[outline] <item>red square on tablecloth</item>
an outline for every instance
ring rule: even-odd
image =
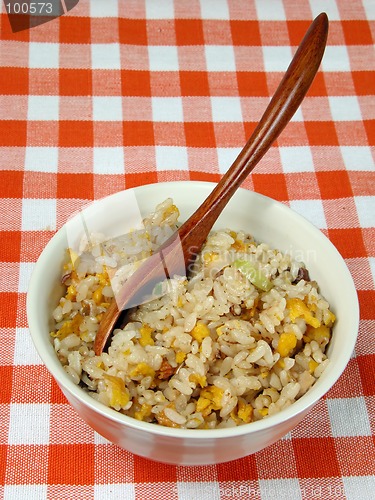
[[[333,199],[344,198],[353,196],[350,180],[346,170],[341,171],[337,170],[335,171],[320,171],[315,173],[317,178],[322,199]]]
[[[217,478],[220,483],[233,481],[235,476],[236,481],[249,481],[258,479],[258,472],[256,460],[256,456],[253,454],[246,457],[239,459],[234,462],[230,463],[224,463],[216,465],[217,474]]]
[[[147,28],[145,19],[136,19],[118,18],[119,34],[119,41],[121,44],[138,45],[147,45]]]
[[[93,122],[88,120],[74,121],[76,120],[59,120],[59,147],[93,147]]]
[[[348,45],[373,45],[373,38],[371,32],[370,26],[368,21],[364,20],[356,20],[352,19],[350,20],[342,20],[341,25],[343,29],[346,43]],[[360,48],[357,49],[360,50]]]
[[[250,96],[269,96],[267,81],[265,74],[261,72],[252,72],[237,72],[238,91],[240,95],[245,97]]]
[[[358,295],[361,307],[361,319],[370,320],[375,318],[375,290],[358,290]]]
[[[209,122],[185,122],[184,125],[185,129],[186,141],[186,145],[189,147],[215,147],[216,145],[215,135],[213,123]]]
[[[24,173],[21,171],[10,171],[6,170],[4,171],[0,171],[0,198],[22,198],[23,190],[23,183]]]
[[[141,96],[143,97],[151,95],[150,74],[148,71],[138,70],[121,70],[121,87],[122,95],[127,96]]]
[[[209,89],[209,84],[208,79],[207,72],[195,71],[180,71],[180,76],[181,96],[207,96],[210,94]]]
[[[344,258],[367,257],[367,253],[364,244],[360,228],[352,228],[348,229],[329,229],[328,232],[329,238],[339,251]]]
[[[340,469],[336,453],[334,439],[327,436],[323,438],[297,438],[293,439],[293,446],[297,469],[297,476],[301,478],[319,478],[340,476]],[[324,458],[329,456],[329,461]]]
[[[125,173],[125,185],[126,189],[148,184],[157,183],[158,181],[158,177],[156,172],[152,172],[136,173]]]
[[[231,29],[233,45],[238,46],[261,46],[261,39],[259,27],[259,22],[255,20],[230,20]]]
[[[374,93],[375,71],[368,70],[370,71],[356,71],[350,72],[354,83],[355,91],[357,95],[370,95]]]
[[[1,305],[0,312],[0,327],[9,328],[16,326],[17,314],[18,294],[14,292],[0,292],[0,301]]]
[[[64,198],[87,199],[93,199],[93,175],[86,173],[79,173],[75,174],[71,173],[57,174],[57,198],[63,199]]]
[[[357,356],[357,361],[361,378],[362,385],[363,389],[363,394],[366,396],[375,396],[375,354],[370,354],[365,356]],[[372,300],[374,305],[375,297],[375,292],[372,290],[372,298],[371,296],[366,299]]]
[[[60,28],[60,43],[80,43],[85,44],[90,43],[91,27],[90,18],[87,17],[63,16],[59,18]]]
[[[309,20],[297,20],[293,19],[293,20],[289,19],[286,24],[288,29],[290,44],[293,46],[298,46],[303,38],[308,29],[311,24]]]
[[[20,262],[21,237],[21,231],[7,231],[5,232],[0,232],[0,240],[2,243],[0,246],[0,262]]]
[[[134,483],[164,483],[173,482],[175,483],[177,479],[176,474],[176,466],[162,463],[158,463],[158,467],[149,467],[149,461],[139,456],[134,455]]]
[[[59,71],[59,89],[60,95],[64,96],[71,96],[80,95],[84,96],[92,94],[92,71],[87,69],[80,69],[76,68],[72,69],[68,68],[61,68]]]
[[[283,201],[288,200],[288,193],[285,178],[283,174],[262,174],[252,173],[252,178],[254,186],[254,190],[259,193],[263,194],[279,201]]]
[[[154,144],[154,131],[152,122],[144,121],[133,121],[129,122],[123,122],[123,146],[150,146]]]
[[[176,42],[178,46],[185,45],[203,45],[204,43],[203,30],[202,19],[175,19]]]
[[[0,404],[9,404],[11,400],[12,390],[13,366],[8,365],[2,366],[0,364],[0,377],[1,383],[0,400]],[[0,296],[1,297],[2,293]],[[1,465],[1,460],[0,463]]]
[[[73,444],[49,444],[49,458],[48,462],[50,466],[48,469],[48,484],[55,485],[61,484],[84,485],[94,484],[94,455],[95,449],[93,444],[88,444],[77,443]],[[84,463],[82,463],[82,457],[84,457]],[[58,468],[56,464],[62,464]]]
[[[322,121],[318,122],[314,122],[305,122],[305,126],[308,138],[309,144],[312,146],[320,145],[319,146],[325,145],[328,146],[338,146],[339,144],[335,126],[333,122],[326,122]]]
[[[28,70],[27,68],[13,67],[0,67],[0,94],[5,95],[25,95],[29,93],[29,83]]]
[[[27,126],[27,122],[22,120],[0,120],[0,146],[24,146],[26,143],[27,132],[26,134]]]

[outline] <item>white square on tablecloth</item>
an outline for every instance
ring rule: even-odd
[[[182,99],[179,97],[152,97],[151,101],[152,109],[153,121],[158,122],[183,122],[183,112]]]
[[[94,485],[94,500],[131,500],[135,499],[135,484],[128,484],[124,483],[120,484],[115,484],[98,484]]]
[[[283,170],[285,173],[302,172],[314,172],[314,165],[311,151],[308,146],[293,146],[291,147],[280,147],[279,149]]]
[[[122,121],[122,100],[120,96],[93,96],[93,121]]]
[[[340,437],[371,436],[371,428],[368,416],[366,405],[363,397],[354,397],[352,398],[342,398],[326,399],[327,406],[330,417],[331,428],[333,437]]]
[[[372,0],[362,0],[362,5],[365,11],[367,19],[370,21],[371,20],[375,20],[375,2]]]
[[[14,356],[13,361],[14,365],[39,365],[43,364],[43,363],[34,345],[28,328],[16,328],[15,346],[14,351]]]
[[[218,164],[219,168],[219,172],[222,174],[226,173],[234,161],[237,157],[241,150],[241,148],[233,148],[227,147],[229,148],[217,148]]]
[[[340,146],[340,149],[346,169],[352,171],[375,171],[375,165],[373,157],[371,151],[370,147],[366,146]]]
[[[178,52],[176,46],[148,46],[149,64],[151,71],[179,71]]]
[[[18,485],[14,485],[4,484],[4,493],[3,500],[24,500],[28,499],[39,500],[43,500],[47,499],[47,484],[32,484]]]
[[[35,263],[31,262],[20,262],[19,267],[19,277],[18,292],[21,293],[26,293],[28,289],[29,283],[31,276],[33,270],[35,266]]]
[[[358,100],[356,96],[328,96],[328,99],[333,120],[336,121],[355,121],[362,120],[361,112]]]
[[[29,42],[29,68],[59,68],[59,43],[35,42]]]
[[[57,173],[58,169],[58,147],[33,147],[27,146],[25,152],[25,170],[30,171],[38,172]]]
[[[124,147],[93,147],[93,169],[94,173],[99,174],[124,174]]]
[[[237,97],[219,97],[215,96],[211,97],[212,117],[214,122],[242,122],[243,120],[242,112],[241,107],[241,100]]]
[[[369,257],[369,259],[370,267],[373,279],[374,285],[375,287],[375,257]]]
[[[229,12],[228,5],[226,0],[200,0],[200,4],[201,14],[202,19],[229,20]]]
[[[354,199],[357,211],[360,224],[362,228],[368,228],[375,227],[375,197],[369,196],[355,196]]]
[[[28,98],[28,120],[53,120],[57,121],[59,118],[59,96],[42,96],[30,95]]]
[[[320,229],[326,229],[327,225],[322,202],[321,200],[291,200],[290,203],[290,208],[291,208],[304,217],[313,224]]]
[[[342,479],[344,485],[344,489],[345,495],[346,500],[361,500],[374,498],[373,497],[375,489],[375,475],[372,476],[343,476]]]
[[[201,499],[220,500],[221,496],[220,487],[218,482],[186,482],[178,481],[177,484],[177,488],[178,500],[190,500],[193,498]],[[231,496],[230,496],[230,498],[236,498]]]
[[[322,12],[326,12],[328,17],[330,21],[340,21],[340,15],[337,6],[337,0],[310,0],[310,7],[314,18]]]
[[[28,199],[26,198],[22,200],[22,231],[32,231],[45,230],[50,231],[56,229],[56,199]]]
[[[156,163],[156,167],[158,171],[167,170],[188,170],[188,156],[186,147],[174,146],[155,146]]]
[[[264,65],[266,72],[285,72],[289,65],[291,61],[292,57],[292,52],[290,46],[263,46],[262,49],[263,51]]]
[[[326,45],[324,56],[322,60],[322,69],[327,72],[346,72],[350,71],[350,63],[348,54],[346,46],[336,45]]]
[[[301,490],[300,485],[298,479],[292,478],[288,479],[284,479],[264,480],[260,479],[258,482],[261,495],[261,499],[267,500],[276,499],[285,499],[302,500]]]
[[[118,43],[102,43],[98,44],[91,44],[92,65],[92,69],[121,69],[120,54],[120,49]]]
[[[216,72],[216,71],[220,72],[235,71],[236,69],[234,51],[232,46],[210,45],[205,46],[206,65],[208,71]]]
[[[93,17],[103,18],[114,17],[118,17],[118,0],[105,0],[105,2],[102,0],[90,0],[89,5],[90,3],[90,16]]]
[[[8,439],[8,443],[11,445],[25,444],[40,445],[49,444],[49,429],[50,407],[48,404],[29,403],[25,404],[14,403],[10,405],[10,421]],[[25,422],[30,422],[30,425],[25,426]]]
[[[258,20],[275,21],[279,20],[282,21],[286,20],[285,10],[284,9],[282,0],[267,0],[266,2],[263,0],[256,0],[255,3]]]
[[[174,19],[174,4],[173,0],[156,0],[158,1],[150,0],[146,0],[145,5],[146,19]]]

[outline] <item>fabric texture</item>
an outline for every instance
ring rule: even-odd
[[[164,500],[211,499],[367,499],[373,495],[375,466],[375,167],[374,162],[375,126],[375,0],[227,0],[130,0],[81,0],[60,17],[25,31],[12,32],[4,1],[0,3],[0,487],[0,499]],[[163,181],[188,180],[219,181],[254,129],[312,19],[324,10],[331,21],[328,42],[321,68],[304,102],[275,144],[243,185],[280,201],[305,216],[332,241],[346,261],[358,291],[361,313],[359,335],[355,351],[343,375],[329,392],[291,433],[263,451],[231,463],[200,467],[179,467],[149,462],[111,444],[96,434],[76,415],[41,362],[29,336],[25,307],[28,283],[34,264],[45,245],[72,213],[88,202],[126,188]]]

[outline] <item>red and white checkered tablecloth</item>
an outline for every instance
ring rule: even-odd
[[[81,500],[290,499],[369,499],[375,490],[375,167],[374,163],[375,125],[375,0],[99,0],[80,0],[74,8],[65,1],[65,15],[30,29],[12,32],[4,1],[0,3],[0,459],[0,500]],[[149,462],[105,441],[80,420],[46,371],[31,342],[25,311],[25,300],[30,274],[41,250],[70,214],[91,200],[137,185],[174,180],[219,180],[253,130],[309,24],[323,10],[330,16],[329,39],[321,69],[299,111],[253,174],[245,181],[245,187],[275,198],[303,214],[327,235],[344,257],[357,287],[361,310],[359,338],[353,356],[342,377],[296,429],[268,449],[234,462],[215,466],[179,467]]]

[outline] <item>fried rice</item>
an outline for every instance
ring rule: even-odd
[[[62,295],[52,315],[54,324],[51,336],[58,358],[73,381],[101,403],[135,419],[170,427],[193,429],[206,429],[237,426],[263,419],[284,409],[305,394],[321,375],[329,362],[326,351],[335,317],[303,263],[294,261],[291,256],[254,239],[249,233],[228,229],[212,231],[189,273],[189,277],[175,276],[167,281],[167,293],[130,311],[126,327],[114,331],[107,351],[96,357],[93,344],[101,319],[122,282],[137,266],[177,229],[179,211],[170,198],[156,207],[155,211],[144,219],[142,229],[108,241],[103,234],[90,234],[90,241],[83,239],[79,253],[67,249],[67,259],[61,274]]]

